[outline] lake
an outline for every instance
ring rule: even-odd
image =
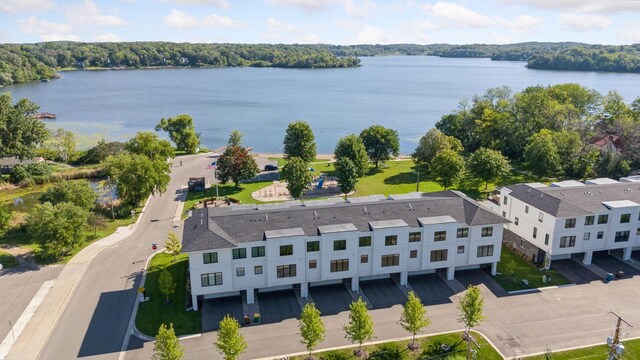
[[[296,120],[307,120],[315,132],[319,153],[332,153],[338,138],[350,133],[358,133],[364,128],[376,123],[396,129],[401,137],[401,153],[411,153],[421,135],[429,129],[444,115],[455,109],[460,101],[482,93],[488,88],[506,85],[516,91],[532,85],[546,85],[570,82],[579,83],[605,94],[610,90],[617,90],[629,103],[639,95],[640,74],[528,70],[523,62],[504,62],[487,59],[462,59],[419,56],[362,57],[362,67],[345,69],[208,68],[204,69],[171,69],[108,71],[74,71],[61,73],[62,78],[46,83],[38,82],[3,87],[0,91],[13,93],[14,100],[25,97],[37,102],[43,111],[57,114],[58,119],[50,124],[85,135],[93,135],[92,139],[125,140],[140,130],[152,131],[160,118],[185,113],[193,116],[203,144],[211,148],[224,145],[232,128],[245,132],[244,143],[257,151],[278,153],[282,151],[282,141],[287,124]]]

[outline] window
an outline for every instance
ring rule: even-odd
[[[514,222],[515,225],[517,226],[519,223],[519,218],[517,217],[515,217]]]
[[[333,249],[334,251],[338,251],[345,250],[346,248],[346,240],[335,240],[333,243]]]
[[[243,267],[238,267],[240,268],[236,268],[236,275],[237,277],[241,277],[245,276],[245,268]]]
[[[637,228],[636,235],[640,235],[640,228]]]
[[[527,206],[529,205],[525,206],[525,213],[527,213],[528,215],[529,211],[529,206]]]
[[[586,241],[590,240],[590,233],[584,233],[583,238],[584,241]]]
[[[592,216],[586,216],[585,221],[585,225],[592,225],[594,224],[595,216],[591,215]]]
[[[341,259],[337,260],[332,260],[330,263],[330,272],[337,272],[348,271],[349,269],[349,259]]]
[[[537,228],[535,227],[533,227],[533,235],[532,233],[533,238],[537,238]]]
[[[399,254],[391,254],[387,255],[382,255],[381,260],[381,267],[398,266],[399,264]]]
[[[431,251],[430,256],[430,261],[433,262],[446,261],[447,259],[447,249],[442,249],[444,250],[435,250]]]
[[[397,236],[395,235],[390,235],[385,237],[385,246],[392,246],[397,245]]]
[[[505,218],[506,218],[506,213],[504,210],[502,213],[502,217]]]
[[[484,246],[479,246],[477,249],[477,257],[488,257],[493,256],[494,249],[494,245],[488,245]]]
[[[598,224],[606,224],[608,221],[608,215],[606,214],[604,215],[599,215],[598,218]]]
[[[503,199],[503,204],[506,205],[507,205],[508,199],[507,201],[507,197],[506,195]]]
[[[410,258],[417,258],[418,256],[418,251],[416,250],[410,250]]]
[[[465,249],[465,246],[464,245],[460,245],[459,247],[458,245],[457,252],[459,254],[463,254]]]
[[[244,259],[247,257],[246,254],[246,248],[239,248],[235,249],[232,249],[232,255],[233,259]]]
[[[319,251],[320,247],[320,242],[318,241],[309,241],[311,242],[307,242],[307,252],[315,252]]]
[[[543,222],[544,214],[541,212],[539,212],[538,220],[539,222]]]
[[[261,265],[256,265],[258,266],[254,266],[254,273],[255,275],[259,275],[263,274],[263,266]]]
[[[217,252],[212,252],[208,253],[203,253],[203,262],[204,264],[217,263],[218,261],[218,256]]]
[[[469,232],[469,228],[458,228],[457,231],[457,238],[464,238],[468,237]]]
[[[629,240],[630,231],[626,230],[628,231],[620,231],[616,232],[614,240],[614,242],[625,242]]]
[[[545,242],[544,240],[545,245],[548,245],[549,243],[549,234],[545,234]]]
[[[215,273],[202,274],[201,277],[201,286],[203,287],[221,285],[223,284],[222,277],[222,272],[217,272]]]
[[[359,238],[359,247],[366,247],[371,246],[371,236],[365,236]]]
[[[576,236],[565,236],[560,238],[560,248],[572,247],[576,246],[575,245]]]
[[[481,230],[481,237],[489,237],[493,235],[493,227],[483,227]]]
[[[603,231],[599,231],[597,234],[597,239],[602,239],[603,237],[604,232]]]
[[[360,263],[368,263],[368,255],[364,254],[366,255],[361,255],[360,259]]]
[[[265,255],[265,246],[256,246],[258,247],[253,247],[251,248],[252,252],[252,258],[259,257],[264,257]]]
[[[436,231],[434,234],[434,241],[445,241],[446,239],[446,231]]]
[[[293,264],[289,265],[285,265],[277,266],[277,278],[281,278],[294,277],[296,276],[296,264]]]
[[[566,219],[565,222],[565,228],[575,228],[576,223],[576,219],[574,218],[570,218],[572,219]]]
[[[628,223],[630,222],[631,214],[621,214],[620,219],[620,223]]]
[[[293,245],[284,245],[280,246],[280,256],[288,256],[293,255]]]
[[[525,241],[524,239],[520,239],[520,244],[518,245],[522,248],[524,248]]]
[[[316,269],[317,267],[317,260],[309,260],[309,261],[308,265],[309,269]]]
[[[412,232],[410,233],[409,234],[409,242],[420,242],[421,240],[421,233],[419,232]]]

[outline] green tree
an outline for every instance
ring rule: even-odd
[[[374,125],[361,132],[360,136],[370,159],[374,164],[377,170],[379,163],[390,159],[393,156],[397,156],[399,153],[399,137],[396,130],[386,128],[380,125]]]
[[[628,161],[624,159],[622,155],[615,154],[611,153],[604,153],[606,154],[601,154],[600,159],[598,162],[597,167],[598,175],[602,177],[608,177],[613,179],[617,179],[624,176],[628,175],[631,169],[630,165]]]
[[[214,344],[218,350],[224,357],[225,360],[236,360],[246,351],[247,345],[246,341],[239,331],[240,325],[236,319],[228,315],[227,315],[219,322],[219,329],[217,335],[217,340]]]
[[[306,162],[298,157],[290,157],[280,172],[281,176],[287,183],[287,188],[292,196],[297,199],[301,197],[313,179],[313,177],[309,170]]]
[[[465,160],[461,155],[451,150],[442,150],[434,158],[431,165],[431,176],[434,178],[435,182],[447,189],[459,183],[459,181],[463,178],[465,170]]]
[[[181,360],[184,356],[184,349],[180,344],[178,337],[176,335],[172,324],[170,324],[168,328],[163,322],[159,328],[154,344],[154,353],[151,359],[154,360]]]
[[[153,160],[160,160],[164,161],[175,156],[174,149],[169,141],[160,139],[157,134],[150,132],[139,132],[125,144],[125,149],[131,153],[143,155]]]
[[[259,173],[259,169],[254,159],[244,147],[236,146],[228,146],[218,160],[218,177],[222,183],[227,183],[230,179],[234,182],[236,187],[239,187],[240,181],[246,179],[250,179],[254,177]]]
[[[168,239],[165,245],[166,252],[174,256],[172,261],[175,262],[177,258],[177,257],[181,252],[182,246],[176,235],[173,231],[169,231],[168,238]]]
[[[243,133],[238,130],[232,130],[228,141],[228,146],[241,146],[242,144]]]
[[[169,296],[175,292],[175,287],[176,285],[170,272],[164,267],[160,272],[158,279],[158,287],[161,293],[166,296],[165,302],[170,303]]]
[[[78,151],[76,151],[76,136],[73,132],[58,128],[56,131],[51,130],[50,135],[41,145],[41,146],[37,151],[38,155],[48,159],[64,162],[71,162],[76,160],[78,155]]]
[[[156,131],[163,131],[167,132],[171,140],[175,143],[178,150],[193,154],[198,146],[200,141],[198,132],[196,133],[192,117],[186,114],[182,114],[172,118],[162,118],[155,128]]]
[[[483,180],[485,183],[485,189],[487,189],[489,182],[506,175],[510,172],[511,166],[508,159],[502,155],[499,151],[485,148],[480,148],[469,157],[468,168],[471,174],[476,177]]]
[[[432,128],[420,138],[419,143],[412,155],[415,163],[419,166],[427,170],[428,170],[437,153],[443,150],[452,150],[459,153],[463,149],[462,144],[459,140],[451,136],[446,135],[436,128]]]
[[[363,356],[362,347],[363,343],[374,338],[373,322],[365,303],[362,298],[358,298],[358,300],[351,303],[350,305],[349,322],[343,328],[345,332],[345,337],[353,343],[358,343],[359,347],[356,356],[359,357]]]
[[[307,164],[315,159],[316,155],[316,146],[315,137],[309,123],[302,121],[295,121],[297,122],[290,123],[287,128],[283,143],[284,145],[284,153],[287,159],[296,157],[301,159]]]
[[[561,168],[560,159],[557,148],[553,142],[553,133],[548,130],[544,129],[532,136],[529,143],[525,149],[525,160],[527,168],[539,177],[556,176]]]
[[[413,337],[410,345],[410,349],[416,349],[415,338],[416,334],[431,323],[426,314],[426,309],[419,298],[415,295],[413,291],[409,291],[408,298],[403,308],[401,315],[400,324],[402,328],[412,334]]]
[[[87,180],[75,180],[73,181],[61,181],[48,188],[41,196],[39,200],[42,203],[48,202],[54,205],[65,202],[72,203],[86,210],[89,210],[93,208],[98,198],[98,194],[91,186]]]
[[[165,191],[170,181],[170,172],[169,165],[163,160],[152,160],[143,155],[126,153],[119,153],[118,155],[110,156],[102,163],[106,173],[117,185],[118,194],[124,203],[135,207],[142,201],[148,197]]]
[[[71,203],[64,202],[54,205],[47,203],[36,205],[26,218],[26,226],[29,234],[40,247],[41,253],[45,258],[58,259],[65,255],[75,248],[83,239],[83,232],[87,223],[88,212],[85,210]]]
[[[14,105],[10,93],[4,93],[0,95],[0,157],[9,156],[16,156],[21,159],[29,158],[35,156],[35,151],[38,145],[43,143],[49,137],[49,132],[43,122],[33,116],[39,111],[39,106],[27,99],[21,99]]]
[[[308,359],[312,359],[311,355],[313,350],[315,349],[320,342],[324,341],[325,335],[325,327],[320,316],[320,312],[313,303],[307,303],[301,312],[299,324],[299,333],[301,337],[301,342],[309,352],[309,356]]]
[[[78,163],[83,164],[97,164],[105,160],[108,156],[112,155],[116,155],[124,150],[126,144],[121,142],[105,142],[103,139],[98,141],[98,144],[88,150],[78,159]]]
[[[354,191],[356,187],[358,180],[358,170],[357,168],[350,159],[346,157],[341,157],[343,158],[339,158],[335,164],[336,174],[338,179],[338,183],[342,192],[344,193],[345,200],[350,192]]]
[[[483,314],[484,299],[479,288],[472,285],[469,285],[468,289],[463,297],[461,297],[458,306],[460,313],[458,321],[464,324],[465,327],[468,334],[467,339],[467,360],[471,359],[471,329],[485,320],[485,316]]]
[[[342,158],[347,158],[353,163],[357,171],[355,175],[359,178],[362,177],[366,174],[368,167],[368,155],[361,138],[353,133],[344,137],[340,138],[335,148],[334,153],[336,160],[340,160]]]
[[[12,217],[11,213],[8,207],[9,206],[3,205],[5,204],[0,204],[0,232],[2,232],[8,228]]]
[[[97,230],[100,229],[105,229],[107,226],[108,222],[107,218],[106,218],[100,214],[93,212],[89,212],[88,214],[87,221],[87,225],[94,230],[94,236],[97,235]]]

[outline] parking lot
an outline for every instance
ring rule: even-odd
[[[371,305],[374,309],[387,308],[399,304],[404,304],[406,301],[406,297],[392,279],[381,279],[377,280],[360,281],[360,289],[370,301]]]
[[[243,318],[243,310],[241,296],[233,296],[231,297],[227,297],[215,299],[210,299],[204,300],[201,311],[202,317],[202,331],[205,332],[214,331],[218,329],[220,321],[228,314],[237,319],[240,324],[242,324]]]
[[[567,279],[573,283],[578,284],[586,284],[595,281],[602,281],[603,279],[599,276],[578,263],[576,261],[567,259],[568,260],[553,260],[551,263],[551,269],[558,271],[560,273]]]
[[[311,287],[309,290],[311,296],[317,308],[321,313],[321,315],[333,315],[343,311],[348,311],[352,299],[347,289],[344,284],[340,283],[340,284],[327,285]]]
[[[259,293],[258,296],[261,314],[261,323],[273,323],[280,322],[286,319],[297,318],[300,316],[301,309],[293,290],[285,290],[281,291],[267,292]]]
[[[455,272],[455,278],[466,288],[470,285],[476,286],[483,284],[496,296],[504,296],[508,293],[497,283],[496,283],[486,271],[481,269],[474,269],[472,270],[464,270]]]
[[[419,297],[421,298],[424,305],[431,305],[448,303],[452,302],[450,298],[453,294],[453,292],[447,284],[436,274],[428,274],[424,275],[409,276],[409,283]]]
[[[609,273],[617,274],[620,270],[624,272],[623,278],[628,278],[632,277],[636,275],[640,275],[640,271],[639,271],[633,267],[626,264],[622,261],[615,257],[604,253],[593,254],[593,263]]]

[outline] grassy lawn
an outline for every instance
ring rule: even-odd
[[[441,360],[459,358],[464,359],[466,355],[466,344],[461,341],[461,333],[452,333],[421,338],[416,340],[420,345],[420,350],[413,352],[408,350],[407,346],[410,341],[404,341],[392,342],[368,346],[363,347],[369,353],[369,359],[398,360],[421,359],[437,359]],[[480,335],[476,335],[474,338],[480,347],[477,354],[476,358],[485,360],[502,359],[496,350]],[[345,349],[318,353],[314,356],[322,360],[337,360],[356,359],[353,353],[355,348]],[[445,343],[451,346],[451,350],[444,352],[440,346]],[[302,360],[306,358],[305,356],[290,357],[291,360]]]
[[[601,345],[560,352],[553,352],[552,355],[553,360],[568,360],[572,359],[591,360],[599,360],[607,358],[608,348],[605,344]],[[640,359],[640,339],[624,341],[625,351],[622,359]],[[545,356],[541,355],[530,357],[525,358],[527,359],[534,360],[543,360]]]
[[[150,300],[140,304],[136,318],[136,326],[138,330],[147,335],[156,336],[159,327],[163,323],[167,324],[172,323],[177,335],[201,333],[201,317],[200,312],[194,311],[189,312],[185,311],[187,297],[186,284],[186,275],[188,267],[188,254],[180,254],[176,262],[172,262],[173,256],[163,253],[159,253],[153,257],[150,263],[145,283],[146,293]],[[171,274],[176,285],[174,294],[170,295],[171,303],[167,305],[164,295],[158,290],[158,278],[161,270],[166,267]]]
[[[505,290],[510,291],[527,289],[520,284],[521,279],[527,279],[531,285],[527,288],[536,288],[548,286],[569,284],[567,283],[571,283],[555,270],[541,271],[536,266],[522,258],[509,248],[502,244],[501,258],[498,264],[498,271],[500,274],[493,277]],[[543,273],[551,277],[551,281],[546,283],[541,282]],[[512,263],[514,275],[510,276],[510,270],[508,264]]]
[[[13,267],[18,265],[18,262],[16,258],[12,255],[2,251],[0,251],[0,264],[5,268]]]
[[[286,163],[286,159],[285,158],[277,157],[268,157],[268,160],[275,161],[277,161],[277,163],[279,167],[283,167]],[[309,166],[313,167],[312,165],[322,164],[330,162],[330,161],[331,160],[327,159],[314,158],[313,162],[312,160]]]
[[[241,204],[250,203],[261,203],[261,202],[252,198],[251,193],[269,185],[272,184],[272,181],[265,181],[261,182],[241,183],[239,188],[236,188],[234,184],[218,184],[218,193],[219,197],[231,197],[240,201]],[[204,199],[208,199],[216,196],[216,188],[214,183],[211,187],[202,192],[189,192],[187,195],[183,212],[183,219],[186,215],[186,212],[193,209],[194,204]]]

